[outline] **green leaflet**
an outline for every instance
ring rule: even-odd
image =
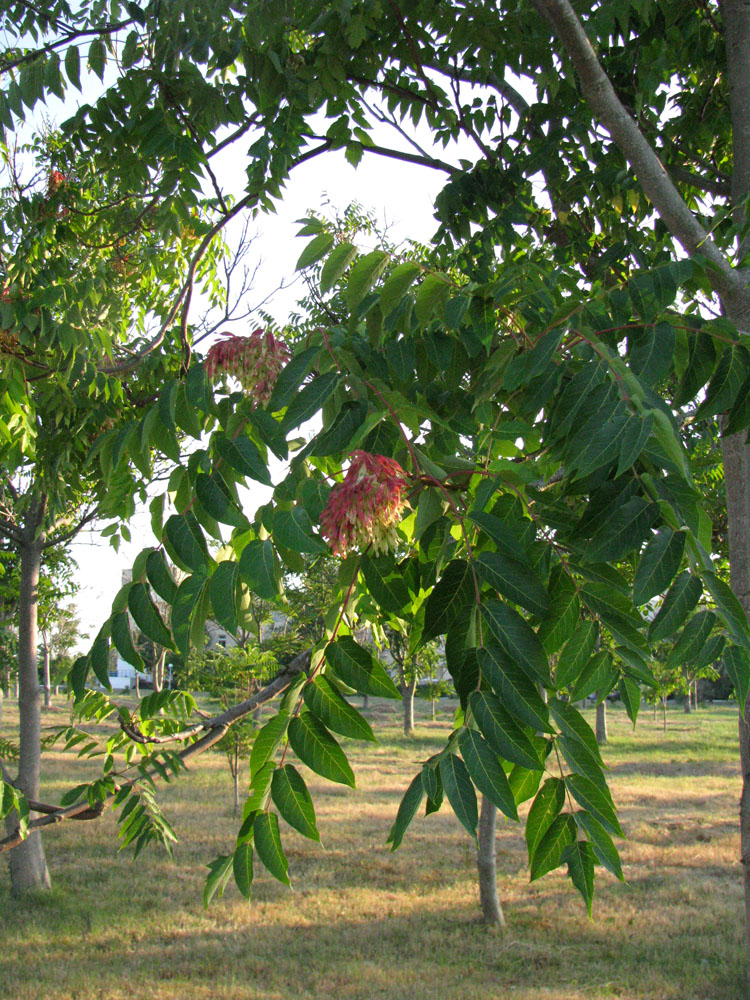
[[[147,586],[142,583],[136,583],[131,588],[128,594],[128,607],[135,623],[145,636],[158,644],[167,648],[173,648],[171,636],[150,596]]]
[[[203,895],[203,901],[204,909],[208,907],[214,895],[222,896],[227,883],[232,874],[233,868],[233,855],[221,856],[208,865],[209,873],[206,879]]]
[[[286,434],[314,416],[321,408],[326,399],[331,395],[339,381],[340,377],[339,372],[329,372],[315,377],[308,383],[293,397],[281,422],[281,430]]]
[[[350,636],[343,636],[335,642],[328,645],[325,652],[326,659],[335,675],[350,687],[362,693],[382,697],[400,699],[401,695],[384,668],[365,648],[361,646]]]
[[[633,724],[634,727],[635,725],[641,701],[641,693],[639,685],[636,681],[629,677],[623,676],[620,681],[618,689],[627,713]]]
[[[550,587],[550,602],[537,634],[548,656],[554,654],[571,636],[579,620],[580,606],[575,585],[566,572],[561,570]]]
[[[482,605],[482,616],[489,630],[505,653],[522,667],[533,680],[538,681],[545,686],[549,686],[550,680],[547,657],[539,638],[520,614],[501,601],[491,600]]]
[[[237,846],[232,857],[232,867],[235,883],[243,898],[249,899],[251,894],[251,888],[253,877],[253,852],[252,845],[249,841],[245,841]]]
[[[542,764],[536,747],[524,730],[519,726],[493,694],[482,691],[476,691],[469,697],[469,706],[480,731],[489,744],[503,759],[530,769],[542,769]]]
[[[386,280],[380,292],[380,305],[383,316],[387,318],[392,311],[398,306],[410,287],[422,270],[420,265],[412,261],[406,261],[396,266]]]
[[[345,402],[331,424],[319,433],[310,445],[312,453],[318,458],[338,454],[350,448],[353,438],[364,422],[367,415],[367,405],[359,401],[355,400]]]
[[[238,614],[237,603],[239,576],[239,565],[232,561],[222,561],[217,567],[209,581],[209,591],[214,619],[231,634],[237,633],[238,625]]]
[[[321,294],[326,294],[342,275],[357,256],[358,252],[356,246],[348,242],[344,242],[337,245],[332,251],[326,260],[322,269],[319,283]]]
[[[270,400],[267,406],[267,412],[276,412],[288,405],[295,396],[306,377],[312,369],[322,352],[322,347],[314,346],[301,351],[295,354],[281,372],[277,380]]]
[[[698,602],[702,592],[701,579],[686,571],[677,577],[668,592],[660,609],[651,622],[648,635],[651,642],[658,641],[671,635],[679,629]]]
[[[134,647],[130,630],[129,616],[125,611],[113,616],[111,622],[111,635],[113,643],[125,662],[139,670],[144,670],[144,663],[140,655]]]
[[[324,232],[318,234],[307,245],[299,257],[295,266],[295,270],[302,270],[316,263],[327,254],[333,245],[335,236],[331,233]]]
[[[512,602],[520,605],[534,614],[544,617],[549,605],[549,599],[546,589],[535,572],[521,562],[500,552],[482,552],[476,558],[477,572],[482,580]]]
[[[497,516],[479,511],[470,513],[470,520],[479,527],[494,543],[499,551],[510,558],[523,562],[527,566],[532,567],[523,539],[523,535]]]
[[[350,273],[345,290],[346,304],[351,311],[355,310],[367,293],[383,272],[389,260],[389,256],[385,251],[375,250],[359,258]]]
[[[529,811],[526,823],[525,836],[527,845],[529,864],[533,863],[535,852],[547,831],[560,813],[565,803],[565,784],[562,779],[551,777],[546,780],[537,794]]]
[[[271,485],[271,477],[266,463],[257,446],[250,438],[243,434],[238,434],[234,439],[217,434],[212,441],[213,447],[220,459],[241,476],[250,478],[265,485]],[[216,499],[217,504],[222,503],[216,496],[215,488],[211,493],[211,497]],[[204,491],[208,495],[208,487],[204,484]],[[228,505],[233,505],[233,501],[228,497]],[[216,513],[217,520],[223,520]],[[232,520],[225,523],[234,524]],[[245,523],[244,517],[240,524]],[[223,513],[226,508],[222,507]]]
[[[273,716],[261,729],[256,736],[252,748],[250,758],[250,773],[253,778],[272,758],[286,734],[289,721],[289,713],[281,710],[277,715]]]
[[[460,735],[459,744],[462,756],[469,774],[476,788],[507,816],[514,820],[518,820],[516,803],[507,777],[497,755],[479,733],[470,729],[463,729]]]
[[[482,676],[488,681],[503,705],[509,709],[517,719],[537,730],[551,732],[548,709],[535,684],[515,662],[496,646],[488,646],[479,650],[478,657]]]
[[[669,527],[662,527],[648,542],[640,559],[633,583],[633,600],[636,605],[642,605],[658,594],[663,593],[672,581],[679,568],[685,548],[686,536],[684,532],[673,532]]]
[[[184,515],[175,514],[169,517],[165,526],[166,536],[174,552],[175,558],[187,572],[204,572],[207,568],[210,559],[205,538],[194,514],[188,510]]]
[[[278,559],[274,549],[273,542],[269,539],[254,539],[249,542],[242,551],[239,563],[239,571],[242,578],[256,595],[265,600],[274,600],[279,594],[281,590],[281,572]]]
[[[108,675],[109,663],[109,647],[110,624],[107,622],[101,629],[92,645],[90,653],[90,663],[95,675],[99,681],[106,690],[111,690],[111,686]]]
[[[575,840],[564,849],[561,856],[561,863],[567,863],[569,877],[584,899],[589,917],[592,915],[592,904],[594,892],[594,870],[595,852],[591,844],[586,841]]]
[[[564,849],[574,842],[576,837],[576,825],[572,814],[565,814],[557,817],[547,830],[540,843],[536,847],[530,869],[530,880],[533,881],[559,866],[562,862]]]
[[[415,311],[417,320],[421,327],[427,327],[436,312],[449,296],[451,288],[451,281],[447,275],[440,273],[428,273],[420,285],[416,295],[415,304]]]
[[[621,881],[625,881],[622,869],[619,854],[610,836],[599,822],[589,813],[584,810],[578,810],[573,814],[577,824],[586,835],[591,844],[595,855],[599,862]]]
[[[454,754],[446,753],[440,758],[439,767],[443,788],[450,804],[456,816],[467,831],[476,841],[476,829],[478,821],[478,813],[476,796],[469,773],[463,760]]]
[[[320,842],[320,837],[317,828],[314,808],[312,800],[304,780],[293,765],[288,764],[274,770],[271,785],[271,793],[273,801],[282,817],[295,829],[307,838]]]
[[[550,699],[549,706],[552,717],[564,736],[569,736],[581,742],[586,748],[601,769],[603,764],[594,732],[578,710],[572,705],[558,699]]]
[[[349,704],[335,685],[326,676],[316,676],[311,683],[306,684],[303,691],[304,702],[313,714],[323,722],[328,728],[341,735],[360,740],[377,742],[369,724],[359,712]]]
[[[726,583],[712,573],[705,571],[702,576],[703,584],[714,600],[717,609],[726,624],[733,642],[746,649],[750,650],[750,631],[746,614],[737,597]]]
[[[207,579],[203,574],[186,577],[179,586],[173,603],[171,623],[176,645],[182,656],[187,657],[190,651],[192,626],[201,605],[201,599],[208,585]]]
[[[458,560],[449,563],[439,581],[428,598],[425,607],[425,624],[422,636],[424,642],[445,633],[464,607],[471,601],[474,595],[473,582],[470,563]]]
[[[581,593],[582,599],[591,612],[599,617],[608,630],[617,641],[643,656],[650,656],[650,647],[640,630],[644,627],[645,623],[633,606],[628,596],[608,583],[602,582],[585,583]]]
[[[400,803],[396,818],[391,828],[386,842],[391,844],[391,850],[395,851],[399,846],[407,829],[417,812],[425,795],[420,771],[412,780]]]
[[[640,497],[633,497],[623,505],[616,509],[610,518],[596,529],[588,541],[584,553],[585,561],[589,563],[606,562],[616,562],[628,553],[638,548],[649,534],[651,528],[660,515],[658,505],[648,503]]]
[[[387,557],[374,558],[365,556],[361,560],[360,567],[369,591],[383,610],[398,614],[404,611],[411,602],[408,590],[403,578],[394,569],[392,560]]]
[[[198,499],[210,516],[220,523],[236,527],[245,528],[249,526],[247,519],[238,506],[226,484],[218,473],[214,472],[211,476],[200,472],[196,478],[195,488]]]
[[[706,395],[695,414],[696,419],[700,419],[730,410],[738,396],[750,369],[750,356],[745,348],[737,344],[729,344],[722,353],[706,389]]]
[[[291,719],[288,730],[289,742],[296,755],[315,772],[332,781],[355,787],[354,775],[343,751],[338,743],[319,720],[309,712],[305,712]]]
[[[273,522],[273,532],[274,540],[280,545],[295,552],[315,554],[329,551],[323,540],[314,534],[309,516],[303,506],[298,505],[287,511],[277,510],[274,515]]]
[[[565,776],[565,783],[568,790],[580,805],[598,820],[609,833],[621,837],[625,837],[618,820],[610,797],[604,794],[600,788],[586,776],[579,774]]]
[[[288,862],[282,847],[277,818],[275,814],[266,812],[257,814],[253,826],[253,836],[255,848],[259,858],[268,871],[279,881],[288,886],[290,882],[288,876]]]
[[[684,628],[666,662],[667,670],[697,658],[706,644],[719,618],[713,612],[704,610],[693,615]]]
[[[580,623],[561,651],[555,673],[555,683],[558,688],[566,688],[575,684],[589,660],[596,646],[599,633],[598,623],[590,620]]]
[[[599,692],[598,702],[602,700],[612,689],[617,679],[618,671],[614,668],[612,654],[607,650],[602,650],[594,655],[589,661],[574,685],[571,687],[570,698],[572,702],[580,701],[594,692]]]
[[[148,555],[146,563],[146,574],[149,582],[156,593],[170,605],[174,603],[178,587],[174,579],[161,549],[155,549]]]

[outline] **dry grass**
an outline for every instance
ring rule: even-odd
[[[68,825],[45,836],[54,889],[43,897],[20,903],[10,898],[6,872],[0,879],[0,996],[9,1000],[184,1000],[329,1000],[498,999],[730,1000],[743,997],[743,934],[737,818],[739,782],[735,708],[713,708],[686,717],[675,710],[666,736],[646,712],[634,734],[621,710],[610,711],[610,745],[605,753],[628,841],[621,846],[627,883],[624,887],[605,873],[599,876],[593,923],[565,877],[557,872],[529,886],[522,835],[516,824],[501,822],[498,835],[499,887],[508,925],[502,933],[478,924],[473,849],[449,809],[414,823],[401,849],[392,855],[384,843],[400,797],[419,761],[437,749],[452,720],[448,710],[434,723],[420,717],[417,740],[408,743],[398,736],[398,708],[376,704],[369,716],[382,740],[376,749],[348,744],[359,783],[356,793],[307,776],[315,798],[324,849],[287,830],[283,833],[295,889],[292,894],[260,870],[250,907],[233,888],[206,912],[200,901],[205,862],[233,847],[229,769],[217,754],[204,757],[189,776],[164,791],[166,810],[181,837],[174,864],[153,850],[135,861],[116,851],[114,819]],[[49,755],[45,798],[55,798],[72,778],[77,762],[59,755]],[[14,721],[6,703],[5,732]]]

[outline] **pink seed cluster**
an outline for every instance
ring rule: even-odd
[[[221,376],[230,376],[239,381],[246,393],[259,405],[263,406],[270,400],[278,375],[289,359],[288,348],[270,332],[258,329],[246,337],[228,334],[209,349],[204,364],[207,376],[212,381]]]
[[[54,195],[58,190],[66,184],[67,180],[66,176],[61,171],[53,170],[50,174],[48,180],[48,196]]]
[[[402,497],[406,484],[405,472],[395,460],[363,451],[354,451],[350,457],[350,464],[344,480],[333,489],[320,518],[321,531],[336,555],[345,556],[351,548],[365,549],[371,543],[376,555],[397,547],[398,541],[396,530],[404,505]]]

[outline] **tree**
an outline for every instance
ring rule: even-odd
[[[340,608],[305,676],[288,669],[261,694],[269,698],[297,677],[292,713],[275,724],[301,759],[344,784],[354,781],[331,734],[336,677],[367,692],[390,690],[368,653],[351,635],[352,607],[363,592],[384,610],[411,619],[424,604],[424,641],[442,635],[465,717],[449,744],[410,784],[390,838],[395,847],[425,795],[432,810],[444,794],[473,836],[478,820],[472,783],[514,818],[519,801],[535,796],[526,827],[532,878],[562,863],[590,906],[595,860],[621,876],[612,837],[620,832],[593,735],[578,711],[557,694],[590,673],[598,633],[608,636],[618,653],[611,666],[627,707],[633,684],[654,682],[646,662],[653,633],[637,609],[664,592],[669,635],[676,635],[705,590],[728,635],[724,660],[744,707],[749,679],[750,509],[747,445],[747,229],[750,14],[745,3],[585,5],[579,15],[566,0],[531,0],[498,8],[480,0],[462,5],[406,0],[399,4],[264,5],[261,13],[223,4],[162,7],[133,4],[124,22],[88,6],[51,21],[19,6],[7,28],[39,38],[7,52],[6,128],[50,86],[66,89],[58,52],[93,38],[88,62],[99,73],[120,32],[128,54],[101,107],[83,108],[61,131],[79,149],[94,141],[116,151],[121,170],[151,171],[176,205],[204,178],[216,182],[209,158],[252,134],[245,192],[220,219],[272,204],[292,171],[310,158],[343,148],[349,160],[384,155],[444,173],[449,178],[435,205],[439,228],[433,249],[421,259],[397,260],[381,249],[364,254],[311,218],[299,267],[320,265],[319,293],[331,297],[333,322],[299,336],[289,365],[273,368],[274,341],[248,343],[248,364],[264,366],[264,380],[214,402],[196,365],[185,389],[211,439],[203,465],[182,470],[176,512],[156,528],[157,542],[176,548],[190,575],[179,587],[177,647],[188,648],[190,623],[204,619],[209,602],[230,620],[243,587],[273,598],[281,576],[279,562],[331,546],[343,558]],[[711,558],[711,531],[679,432],[688,406],[695,421],[722,415],[732,593]],[[266,477],[265,448],[285,459],[291,432],[319,412],[323,430],[294,456],[272,502],[251,522],[237,507],[234,487],[246,476]],[[285,881],[287,867],[269,854],[276,839],[275,814],[264,805],[247,817],[254,836],[213,866],[208,896],[244,865],[251,848]],[[195,496],[228,521],[236,560],[213,564],[192,514]],[[743,858],[750,849],[750,732],[743,718]],[[211,744],[229,720],[228,713],[197,723],[183,757]],[[284,816],[291,773],[270,755],[272,803]],[[423,121],[445,148],[443,156],[424,150],[408,130]],[[461,136],[475,145],[477,160],[451,154],[451,141]],[[313,527],[331,503],[351,521],[329,519],[322,537]],[[632,584],[615,568],[625,555],[634,563]],[[406,561],[391,556],[393,540],[415,551]],[[393,126],[393,146],[384,145],[377,127]],[[177,145],[186,151],[179,173],[171,172]],[[746,903],[750,917],[750,866],[746,865]],[[332,121],[320,135],[321,112]]]
[[[273,675],[278,670],[278,664],[272,655],[253,645],[231,647],[224,651],[204,653],[197,667],[198,674],[195,680],[195,685],[218,699],[225,711],[239,700],[245,700],[257,692]],[[233,781],[233,816],[239,815],[240,809],[239,785],[241,763],[248,759],[258,730],[255,718],[244,717],[231,727],[213,749],[225,755]]]
[[[176,404],[174,393],[160,417],[154,389],[178,371],[184,357],[179,332],[167,333],[169,306],[163,307],[184,280],[185,263],[172,235],[167,242],[155,219],[160,207],[146,184],[137,184],[135,193],[109,176],[94,155],[81,160],[52,133],[44,135],[20,150],[2,147],[8,183],[2,194],[4,218],[0,249],[3,442],[0,448],[0,535],[17,555],[19,564],[18,615],[19,738],[18,774],[13,784],[32,804],[38,797],[40,774],[40,717],[37,646],[41,569],[45,555],[59,550],[94,518],[116,518],[108,534],[129,537],[126,522],[151,477],[151,434],[176,454],[177,444],[171,413]],[[50,884],[40,836],[34,832],[11,858],[11,877],[16,894]],[[97,676],[108,686],[106,655],[97,655]],[[196,208],[195,231],[205,225]],[[214,271],[210,265],[204,274],[209,283]],[[156,345],[173,347],[154,354]]]
[[[415,651],[411,650],[411,635],[408,630],[405,634],[393,625],[386,625],[384,631],[388,650],[398,669],[399,686],[403,704],[403,731],[407,738],[414,735],[414,698],[418,682],[434,664],[436,659],[436,645],[434,641],[421,645],[415,641]]]

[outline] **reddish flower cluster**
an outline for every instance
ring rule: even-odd
[[[352,548],[364,549],[371,543],[376,554],[396,548],[398,540],[395,530],[404,506],[402,496],[406,483],[404,470],[394,459],[355,450],[350,457],[350,465],[343,482],[334,487],[320,518],[321,531],[336,555],[344,556]]]
[[[50,173],[48,181],[48,196],[52,196],[62,187],[66,184],[67,180],[66,176],[62,172],[54,170]]]
[[[228,335],[211,347],[205,359],[205,371],[211,381],[220,376],[230,376],[238,380],[250,397],[259,405],[265,405],[271,397],[278,375],[289,359],[289,353],[285,345],[268,332],[258,329],[247,337]]]

